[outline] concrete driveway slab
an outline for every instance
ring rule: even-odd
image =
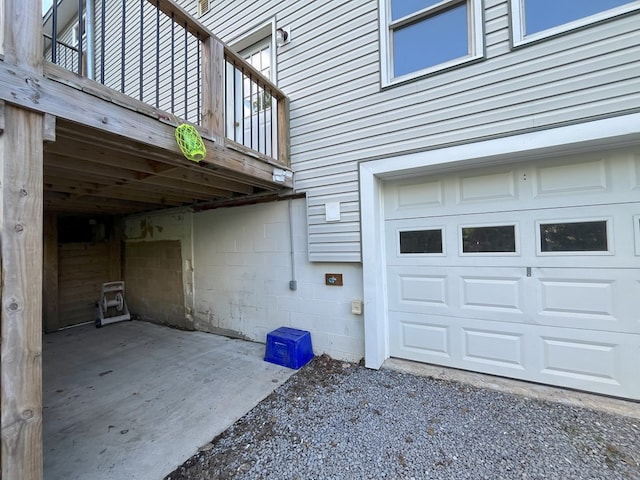
[[[43,339],[44,467],[45,479],[134,479],[138,480],[162,478],[191,456],[200,447],[222,432],[288,379],[296,371],[263,361],[265,345],[198,332],[186,332],[144,322],[134,321],[109,325],[99,329],[86,325],[47,335]]]

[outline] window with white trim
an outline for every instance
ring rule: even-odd
[[[525,43],[550,36],[613,17],[621,14],[640,9],[640,0],[515,0],[511,0],[511,9],[514,45]]]
[[[380,0],[380,21],[382,48],[382,72],[383,86],[461,64],[483,56],[482,6],[480,0]]]

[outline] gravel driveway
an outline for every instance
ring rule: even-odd
[[[549,479],[640,479],[640,420],[483,389],[455,382],[415,376],[390,370],[370,370],[358,365],[335,361],[323,356],[317,357],[250,412],[165,479],[170,480],[229,479]]]

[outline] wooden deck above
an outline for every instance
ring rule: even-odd
[[[289,167],[223,137],[211,138],[201,129],[207,152],[205,159],[197,163],[186,159],[181,153],[174,136],[176,124],[167,113],[45,61],[43,76],[0,61],[0,100],[45,114],[44,177],[44,209],[56,213],[125,214],[178,206],[203,204],[285,192],[292,187],[291,175],[279,175]],[[0,130],[5,119],[0,114]]]

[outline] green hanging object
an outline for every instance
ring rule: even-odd
[[[206,149],[202,139],[196,128],[188,124],[180,124],[175,131],[176,140],[182,153],[187,159],[198,162],[204,159],[206,153]]]

